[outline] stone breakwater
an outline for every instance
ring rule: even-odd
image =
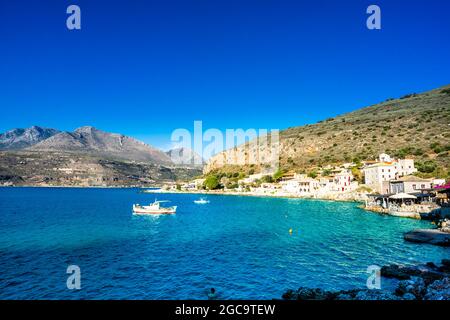
[[[296,290],[287,290],[281,297],[286,300],[450,300],[450,259],[443,259],[440,266],[438,266],[431,262],[424,265],[414,266],[409,266],[389,265],[381,268],[381,277],[397,280],[397,284],[394,290],[379,290],[359,289],[335,291],[328,291],[318,288],[311,288],[301,287]]]

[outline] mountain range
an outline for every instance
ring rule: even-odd
[[[121,134],[111,133],[102,131],[90,126],[77,128],[74,132],[60,132],[53,135],[48,138],[37,143],[28,148],[29,150],[42,151],[60,151],[80,153],[85,153],[113,159],[117,159],[134,161],[147,162],[165,165],[171,165],[172,161],[166,153],[135,139]]]
[[[164,152],[136,139],[120,134],[107,132],[88,126],[78,128],[72,132],[34,126],[26,129],[13,129],[0,135],[0,183],[36,184],[36,180],[42,184],[53,183],[57,185],[68,184],[109,185],[158,182],[163,181],[174,181],[181,177],[188,178],[199,174],[201,166],[189,161],[200,157],[191,151],[179,149]],[[171,158],[172,152],[177,152],[184,161],[176,163]],[[95,174],[93,180],[88,176],[89,166]],[[34,170],[30,167],[32,163]]]

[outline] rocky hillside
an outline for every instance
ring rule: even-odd
[[[143,162],[139,163],[135,162],[106,159],[92,156],[84,153],[60,152],[12,151],[6,152],[2,151],[0,155],[0,185],[10,185],[57,186],[153,186],[176,181],[189,179],[199,174],[202,170],[189,168],[183,168],[172,166],[165,166]]]
[[[416,159],[420,166],[424,167],[424,174],[446,177],[450,175],[450,86],[440,88],[419,94],[412,93],[396,99],[388,99],[381,103],[363,108],[350,113],[327,119],[315,124],[289,128],[280,132],[280,165],[283,170],[307,171],[314,167],[360,160],[366,160],[375,159],[379,153],[384,152],[400,157],[411,157]],[[228,150],[211,158],[204,169],[205,173],[220,169],[225,169],[222,163],[224,158],[229,159],[233,158],[237,161],[243,161],[242,157],[252,152],[258,152],[262,155],[258,158],[268,158],[267,149],[253,141],[232,150]],[[268,165],[263,162],[252,166],[257,170]]]
[[[0,150],[17,150],[25,148],[30,147],[60,132],[59,130],[47,128],[43,128],[38,126],[34,126],[24,129],[18,128],[10,130],[4,133],[0,133]]]
[[[172,163],[169,156],[163,152],[133,138],[122,135],[123,134],[110,133],[102,131],[90,126],[86,126],[77,129],[73,132],[61,132],[47,139],[40,142],[29,148],[29,150],[38,151],[51,151],[80,153],[112,159],[117,159],[144,162],[149,162],[154,164],[167,165],[171,165]]]

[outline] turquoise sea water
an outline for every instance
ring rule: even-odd
[[[0,299],[205,299],[208,288],[215,287],[222,299],[266,299],[279,298],[286,289],[304,286],[338,289],[364,287],[368,275],[365,271],[369,265],[383,265],[389,263],[411,264],[432,261],[437,262],[450,255],[448,249],[429,245],[421,245],[404,242],[401,234],[414,228],[432,226],[426,222],[378,215],[359,209],[355,203],[342,203],[311,200],[262,198],[227,196],[208,196],[210,204],[200,205],[192,203],[199,195],[179,194],[157,195],[160,200],[167,199],[179,207],[176,215],[153,217],[132,215],[130,206],[134,203],[144,204],[154,200],[155,195],[141,194],[135,189],[29,188],[0,188]],[[66,288],[67,265],[76,264],[81,268],[81,290],[70,290]]]

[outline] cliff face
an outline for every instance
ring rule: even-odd
[[[402,157],[411,157],[421,161],[432,161],[445,170],[450,170],[450,86],[441,88],[420,94],[410,94],[398,99],[389,99],[381,103],[309,125],[298,127],[289,128],[280,132],[280,139],[279,160],[281,168],[288,170],[302,170],[312,167],[349,162],[356,158],[363,160],[375,159],[379,153],[385,152]],[[258,154],[258,159],[268,159],[271,155],[270,150],[254,141],[233,149],[220,153],[209,160],[204,169],[205,173],[224,167],[224,159],[232,159],[238,165],[245,164],[250,152]],[[266,167],[267,163],[261,161],[257,166]]]

